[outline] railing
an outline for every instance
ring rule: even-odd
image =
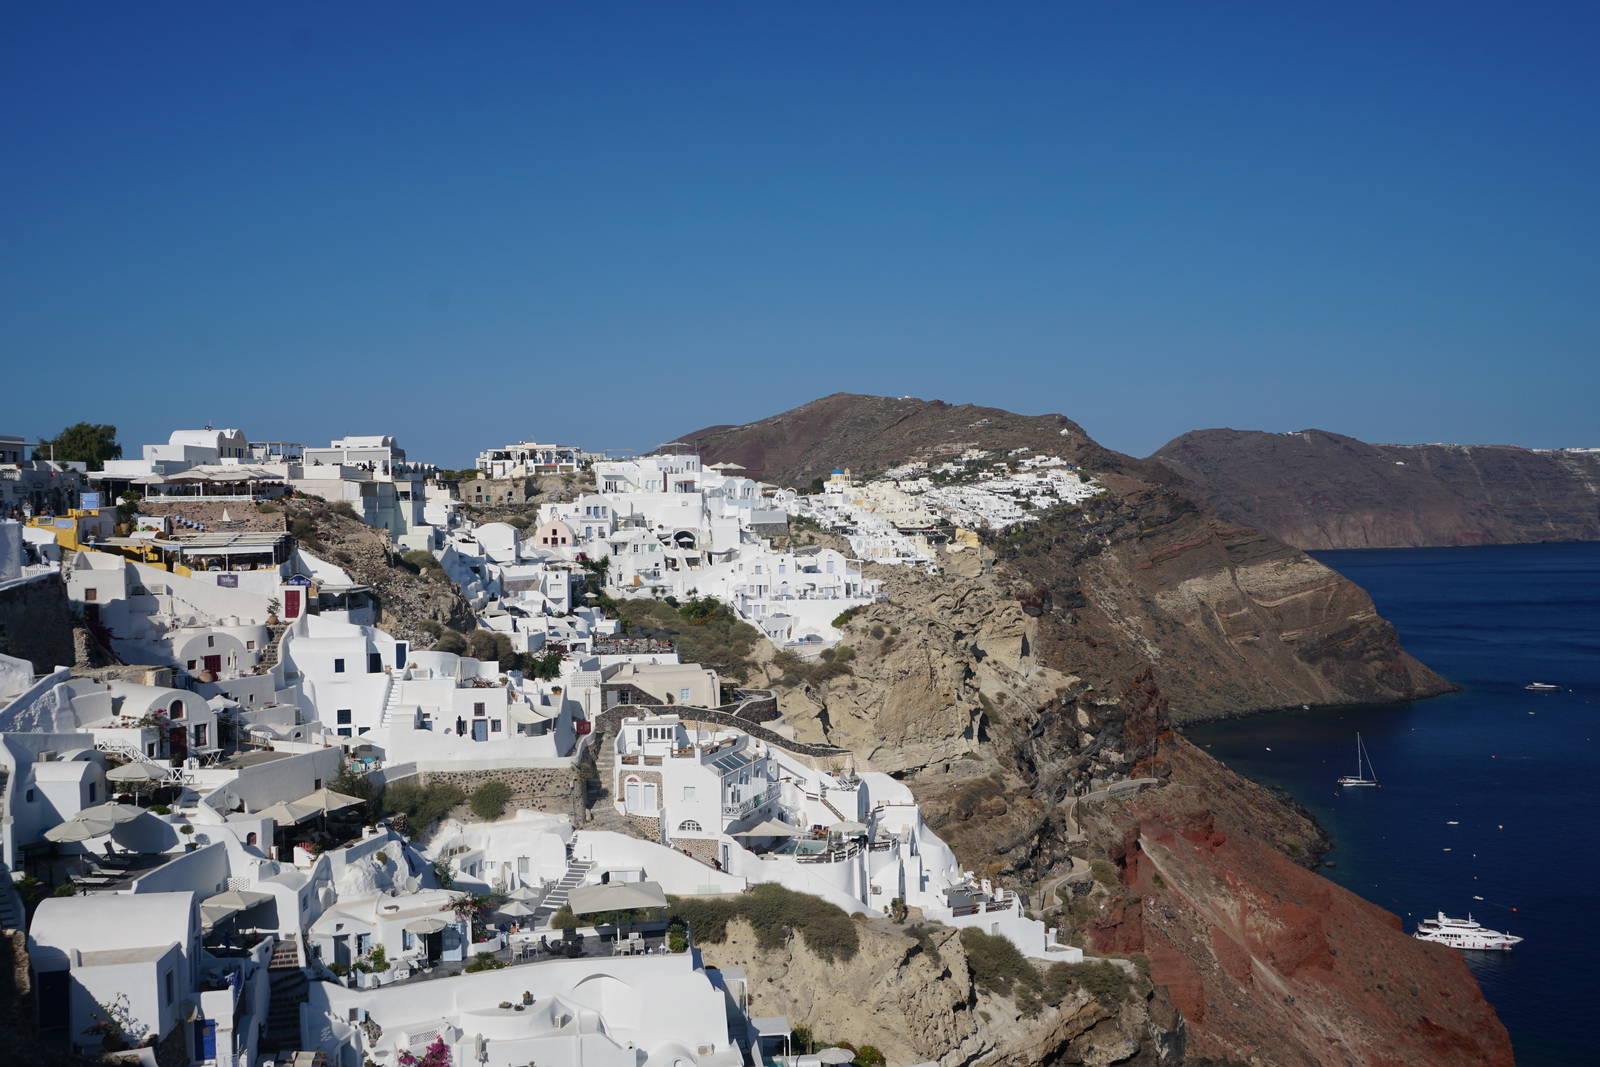
[[[779,785],[775,783],[761,793],[752,796],[738,803],[722,805],[722,813],[724,818],[740,818],[776,798],[779,793]]]
[[[976,904],[951,907],[951,912],[952,916],[965,916],[978,914],[980,910],[980,906]]]
[[[639,765],[641,756],[636,755],[621,755],[618,760],[624,765],[635,766]]]
[[[645,766],[662,766],[664,757],[657,755],[644,755],[643,760]]]
[[[675,748],[671,750],[671,754],[672,758],[696,758],[699,754],[698,749],[691,747],[686,748]]]

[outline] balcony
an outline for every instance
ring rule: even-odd
[[[722,814],[724,818],[739,819],[744,817],[764,805],[776,799],[779,793],[779,783],[773,783],[763,792],[752,796],[740,802],[731,804],[722,804]]]

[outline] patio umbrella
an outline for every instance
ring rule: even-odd
[[[841,1064],[853,1062],[857,1054],[845,1048],[825,1048],[818,1051],[815,1055],[820,1062],[826,1064]]]
[[[115,824],[108,821],[74,819],[62,823],[45,831],[43,835],[46,840],[59,843],[78,842],[86,841],[110,834]]]
[[[134,783],[165,780],[168,769],[140,761],[134,761],[112,769],[106,773],[107,780]]]
[[[122,804],[108,802],[81,810],[75,817],[76,820],[113,823],[118,824],[131,821],[143,814],[142,809]]]
[[[425,917],[406,924],[403,928],[405,932],[422,935],[437,933],[445,929],[448,923],[437,918]]]
[[[844,821],[835,824],[829,828],[832,832],[844,834],[856,834],[867,832],[867,827],[861,823],[853,821]]]
[[[809,836],[809,832],[799,827],[769,819],[762,822],[746,830],[730,835],[738,837],[792,837]]]
[[[203,922],[208,927],[251,907],[272,899],[270,894],[252,891],[230,890],[201,900],[200,909]]]
[[[540,895],[538,892],[526,886],[520,886],[506,894],[509,899],[517,901],[527,902],[539,899]]]
[[[524,917],[536,914],[537,909],[521,901],[514,900],[496,909],[499,914],[515,917]]]
[[[622,883],[618,882],[575,888],[569,894],[568,902],[574,915],[645,908],[666,907],[669,903],[658,882]]]

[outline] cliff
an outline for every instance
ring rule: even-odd
[[[1600,450],[1533,450],[1511,446],[1375,445],[1318,429],[1284,434],[1213,428],[1184,434],[1161,448],[1151,457],[1183,476],[1196,493],[1227,518],[1259,528],[1285,542],[1304,549],[1446,546],[1600,539]]]
[[[962,603],[989,628],[1001,625],[999,611],[1018,611],[1039,623],[1026,641],[1040,646],[1029,662],[1068,675],[1117,677],[1136,661],[1148,665],[1179,721],[1227,716],[1298,704],[1350,704],[1405,700],[1449,691],[1450,685],[1406,655],[1394,630],[1358,586],[1271,536],[1221,517],[1163,465],[1105,450],[1063,415],[1021,416],[996,409],[929,401],[836,394],[786,413],[740,427],[707,429],[682,438],[699,442],[705,462],[735,462],[768,479],[798,483],[839,466],[861,473],[886,468],[917,456],[934,458],[970,446],[1061,456],[1109,489],[1106,495],[1077,506],[1056,508],[1036,522],[987,541],[993,574],[963,603],[945,597],[922,632],[961,631],[953,644],[973,645],[976,624],[938,621]],[[922,665],[902,651],[889,666],[897,683],[958,696],[941,673],[942,652]],[[917,587],[918,578],[887,567],[873,575]],[[961,699],[975,704],[978,686],[968,685]],[[945,582],[921,583],[936,597]],[[889,694],[884,702],[905,705],[908,698]]]
[[[705,462],[731,461],[794,484],[843,465],[861,473],[956,447],[1024,448],[1067,458],[1108,489],[1104,496],[1046,513],[1039,522],[940,555],[940,574],[867,564],[889,596],[851,619],[842,643],[852,652],[822,665],[775,658],[763,669],[800,740],[831,740],[904,781],[967,869],[1030,889],[1032,904],[1093,952],[1149,955],[1151,991],[1139,1012],[1109,1014],[1083,1030],[1075,1016],[1006,1014],[959,998],[960,977],[920,978],[910,955],[838,998],[823,998],[823,976],[786,982],[771,963],[760,1006],[801,1019],[857,1018],[862,1042],[894,1044],[897,1054],[931,1058],[950,1040],[960,1062],[1231,1062],[1315,1064],[1510,1063],[1507,1035],[1460,962],[1400,934],[1391,917],[1309,872],[1326,839],[1300,810],[1206,758],[1172,734],[1172,719],[1246,713],[1293,703],[1350,703],[1418,698],[1449,686],[1408,656],[1362,590],[1298,551],[1214,512],[1165,467],[1103,450],[1063,416],[1020,417],[991,409],[841,395],[745,427],[715,428],[698,435]],[[1080,800],[1130,777],[1157,783],[1133,799]],[[767,967],[749,947],[725,961]],[[1168,1038],[1187,1032],[1191,1059]],[[1182,1012],[1181,1024],[1161,1012],[1167,1002]]]

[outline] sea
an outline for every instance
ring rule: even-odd
[[[1323,875],[1402,917],[1407,930],[1440,911],[1526,938],[1513,951],[1462,953],[1510,1033],[1519,1067],[1573,1067],[1598,1063],[1593,1029],[1600,1012],[1600,950],[1590,932],[1600,912],[1600,542],[1539,545],[1317,552],[1312,555],[1369,591],[1381,614],[1397,627],[1407,651],[1462,688],[1459,693],[1403,704],[1294,710],[1190,727],[1185,734],[1231,768],[1264,784],[1281,787],[1312,812],[1333,839]],[[1381,787],[1339,789],[1334,779],[1355,771],[1359,731]],[[1556,692],[1528,691],[1531,681],[1559,685]]]

